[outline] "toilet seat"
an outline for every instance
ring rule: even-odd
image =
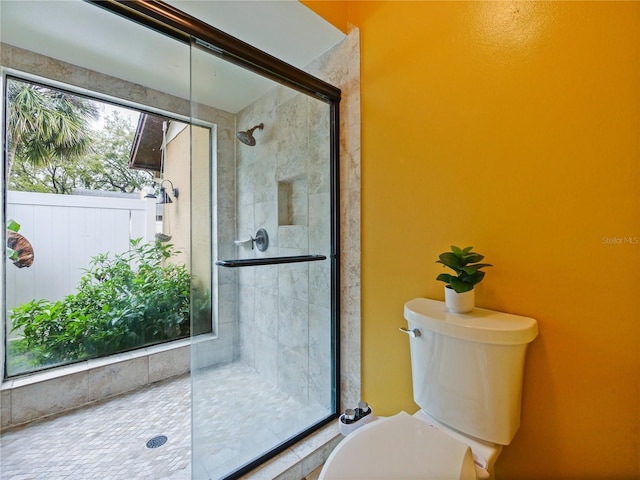
[[[319,480],[374,479],[401,479],[476,480],[476,470],[470,447],[403,411],[394,416],[377,420],[360,428],[345,438],[330,455],[321,472]]]

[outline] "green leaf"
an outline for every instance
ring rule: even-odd
[[[461,280],[456,277],[452,277],[450,285],[457,293],[461,293],[469,291],[473,289],[473,284],[467,283]]]
[[[487,267],[494,266],[491,264],[485,263],[482,263],[478,264],[474,264],[473,267],[474,267],[478,270],[482,268]]]
[[[460,279],[463,281],[473,286],[474,285],[480,282],[484,277],[486,272],[478,271],[471,275],[465,275]]]
[[[459,255],[463,254],[463,250],[456,246],[451,245],[453,246],[450,247],[452,252],[458,255]]]
[[[464,255],[465,264],[472,263],[476,263],[481,261],[484,257],[483,255],[475,253],[476,252],[471,252],[469,253]]]
[[[436,278],[437,281],[442,281],[448,284],[450,283],[452,278],[456,278],[451,275],[442,273],[444,274],[439,274]]]
[[[440,260],[435,263],[441,263],[450,268],[455,270],[459,269],[462,265],[460,258],[453,253],[449,252],[446,252],[439,255]]]
[[[490,266],[493,266],[490,264],[472,264],[474,265],[469,265],[461,267],[460,270],[469,275],[472,275],[482,268]]]
[[[477,267],[475,266],[465,266],[460,268],[460,270],[461,270],[468,275],[472,275],[476,273],[477,269]]]
[[[20,228],[20,224],[18,224],[15,220],[11,219],[7,224],[6,229],[14,232],[18,232]]]

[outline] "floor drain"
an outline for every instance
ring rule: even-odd
[[[159,447],[163,445],[167,442],[168,438],[168,437],[164,435],[160,435],[150,439],[146,444],[147,449],[148,448],[155,448]]]

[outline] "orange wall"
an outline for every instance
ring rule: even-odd
[[[348,28],[348,1],[344,0],[300,0],[300,2],[316,12],[319,15],[339,29],[346,33]]]
[[[535,317],[539,321],[540,335],[530,347],[527,361],[521,430],[498,461],[497,474],[502,479],[596,479],[639,478],[640,342],[640,122],[640,2],[353,2],[348,2],[348,21],[359,27],[361,36],[362,150],[363,316],[362,320],[363,396],[381,414],[417,409],[412,400],[408,342],[400,332],[403,302],[417,296],[443,299],[442,284],[433,279],[442,270],[433,261],[451,244],[472,245],[494,264],[476,292],[479,306]]]

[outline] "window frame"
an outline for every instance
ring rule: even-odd
[[[171,120],[208,129],[209,133],[209,161],[211,166],[215,143],[215,138],[217,127],[214,123],[193,119],[187,116],[94,91],[56,80],[33,74],[9,67],[0,66],[0,94],[2,95],[0,113],[0,138],[3,154],[0,163],[0,174],[5,180],[2,185],[2,208],[0,208],[0,222],[2,226],[2,241],[5,246],[7,242],[7,225],[8,181],[5,177],[6,173],[6,147],[7,111],[8,107],[7,96],[8,81],[14,80],[41,86],[84,98],[93,101],[138,111],[143,114],[165,117]],[[194,336],[193,334],[162,342],[147,344],[127,350],[99,357],[80,358],[74,361],[48,366],[34,370],[11,375],[7,372],[8,354],[7,344],[10,330],[8,313],[6,308],[7,288],[6,278],[9,260],[4,253],[1,269],[0,288],[0,297],[3,307],[0,317],[2,324],[0,331],[1,353],[1,381],[7,381],[66,367],[73,364],[85,362],[92,359],[113,357],[124,353],[136,351],[173,342],[181,343],[186,339],[192,339],[196,337],[217,337],[217,315],[210,315],[211,322],[204,331]],[[209,178],[210,200],[209,208],[212,208],[213,178],[213,172],[210,171]],[[213,285],[213,270],[210,271],[209,286]],[[211,242],[214,234],[210,231]]]

